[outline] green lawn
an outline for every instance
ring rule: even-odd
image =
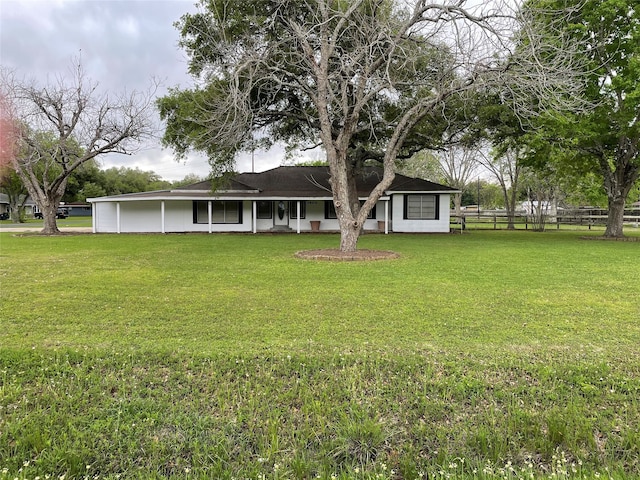
[[[359,247],[399,251],[399,261],[326,263],[294,259],[295,251],[337,246],[336,235],[71,235],[48,237],[0,233],[0,479],[17,477],[116,478],[368,478],[551,478],[608,476],[631,479],[640,475],[640,242],[586,241],[576,232],[553,231],[545,233],[496,231],[453,235],[365,235]]]

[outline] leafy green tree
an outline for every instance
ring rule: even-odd
[[[203,0],[200,13],[184,15],[178,25],[182,36],[181,45],[190,57],[189,69],[201,86],[188,90],[174,89],[158,102],[161,116],[166,122],[164,141],[182,156],[192,148],[209,154],[214,177],[232,169],[235,153],[253,148],[254,137],[306,147],[323,146],[331,174],[333,199],[341,232],[340,250],[353,252],[368,213],[393,180],[396,160],[445,140],[454,114],[464,112],[464,95],[486,82],[496,82],[496,56],[504,54],[506,43],[501,31],[507,16],[491,5],[465,10],[461,2],[445,0],[435,2],[378,0],[331,1]],[[379,160],[385,174],[362,206],[358,200],[355,180],[365,160]]]
[[[601,178],[603,190],[607,197],[608,215],[605,237],[622,237],[624,207],[630,192],[640,175],[640,10],[636,0],[584,0],[578,5],[570,0],[532,0],[528,5],[536,8],[563,9],[567,15],[561,19],[565,33],[579,46],[586,66],[581,73],[587,82],[580,94],[585,107],[577,111],[561,111],[540,118],[537,132],[531,134],[527,141],[532,153],[531,158],[539,165],[551,162],[571,168],[583,175],[597,173]],[[540,29],[544,31],[549,23],[546,18],[540,20]]]
[[[28,191],[14,169],[9,166],[0,168],[0,192],[1,192],[7,195],[9,204],[9,215],[13,223],[24,223],[24,209],[28,195]]]
[[[75,201],[80,202],[86,202],[88,198],[94,198],[108,195],[107,193],[101,185],[91,182],[85,182],[82,187],[77,193]]]
[[[423,179],[438,183],[443,183],[445,179],[439,159],[435,154],[427,150],[421,150],[405,160],[399,160],[397,169],[399,173],[412,177]]]
[[[83,202],[87,199],[82,192],[87,184],[99,185],[101,182],[102,173],[95,160],[91,160],[83,164],[73,171],[69,177],[66,190],[61,201],[68,202]]]
[[[503,207],[503,200],[499,186],[485,179],[476,179],[475,181],[468,184],[468,188],[463,193],[461,201],[463,206],[478,205],[481,210],[490,210]]]
[[[173,187],[178,187],[197,183],[205,180],[205,178],[193,173],[191,173],[186,175],[183,179],[175,181],[170,185]]]
[[[170,182],[162,180],[160,176],[152,171],[144,171],[137,168],[132,169],[127,167],[114,167],[101,171],[101,185],[107,195],[115,195],[164,189],[171,186]]]

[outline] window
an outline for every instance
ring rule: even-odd
[[[272,201],[257,201],[257,219],[271,219],[273,214],[272,211]]]
[[[404,216],[405,219],[414,220],[435,220],[439,219],[439,195],[424,195],[414,194],[414,195],[405,195]]]
[[[335,209],[333,201],[325,201],[325,219],[337,219],[337,215]],[[369,213],[367,217],[369,219],[376,219],[376,206],[375,204]],[[361,200],[360,204],[361,205],[365,202]]]
[[[337,215],[333,201],[325,201],[325,219],[337,219]]]
[[[297,201],[290,201],[289,204],[289,215],[290,219],[297,219]],[[304,201],[300,201],[300,218],[302,219],[306,218],[306,202]]]
[[[223,223],[230,224],[242,223],[242,202],[236,201],[212,201],[212,223]],[[193,222],[200,224],[208,224],[208,201],[193,201]]]

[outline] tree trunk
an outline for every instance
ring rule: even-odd
[[[40,185],[38,178],[33,168],[33,164],[29,163],[25,165],[21,165],[16,162],[15,167],[16,172],[22,181],[30,196],[41,210],[43,217],[43,230],[40,232],[45,235],[54,235],[60,233],[56,220],[57,209],[64,194],[68,180],[68,176],[58,179],[51,183],[45,180],[44,185]]]
[[[615,168],[612,168],[607,160],[606,156],[602,155],[599,159],[602,174],[604,178],[604,185],[608,200],[608,212],[606,228],[604,236],[612,238],[619,238],[623,237],[623,220],[625,203],[631,189],[640,176],[640,165],[632,163],[630,157],[624,156],[616,159]]]
[[[510,192],[505,183],[506,182],[500,181],[500,184],[504,201],[507,218],[507,230],[515,230],[515,191],[513,188]]]
[[[47,202],[40,205],[41,210],[43,215],[43,230],[40,232],[45,235],[53,235],[61,233],[59,229],[58,229],[56,217],[59,201],[57,202]]]
[[[13,203],[10,202],[10,218],[13,223],[23,223],[23,219],[21,214],[21,210],[22,208],[20,205]]]
[[[357,249],[357,243],[361,232],[361,228],[345,228],[341,226],[340,251],[343,252],[355,252]]]
[[[619,238],[623,237],[623,220],[625,203],[626,197],[617,196],[615,197],[609,197],[608,202],[608,213],[605,233],[604,234],[605,237],[615,238]]]
[[[454,205],[455,213],[456,217],[460,218],[461,216],[461,206],[462,192],[458,193],[454,193]]]
[[[354,198],[357,203],[357,193],[355,179],[352,172],[347,172],[346,159],[343,165],[339,165],[335,168],[331,169],[331,181],[334,205],[341,233],[340,248],[341,252],[355,252],[357,248],[357,243],[363,226],[357,220],[358,211],[353,209],[355,209]]]

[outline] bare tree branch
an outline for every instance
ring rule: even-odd
[[[15,146],[12,164],[27,188],[30,195],[42,211],[45,222],[43,233],[58,233],[55,214],[71,173],[84,163],[106,153],[130,154],[136,151],[140,143],[154,134],[152,116],[154,104],[153,98],[158,84],[153,84],[147,92],[127,92],[114,96],[99,92],[97,84],[86,77],[80,61],[72,67],[70,78],[59,77],[54,83],[41,87],[32,82],[19,81],[10,72],[2,71],[2,95],[9,99],[15,112],[16,129],[12,141]]]

